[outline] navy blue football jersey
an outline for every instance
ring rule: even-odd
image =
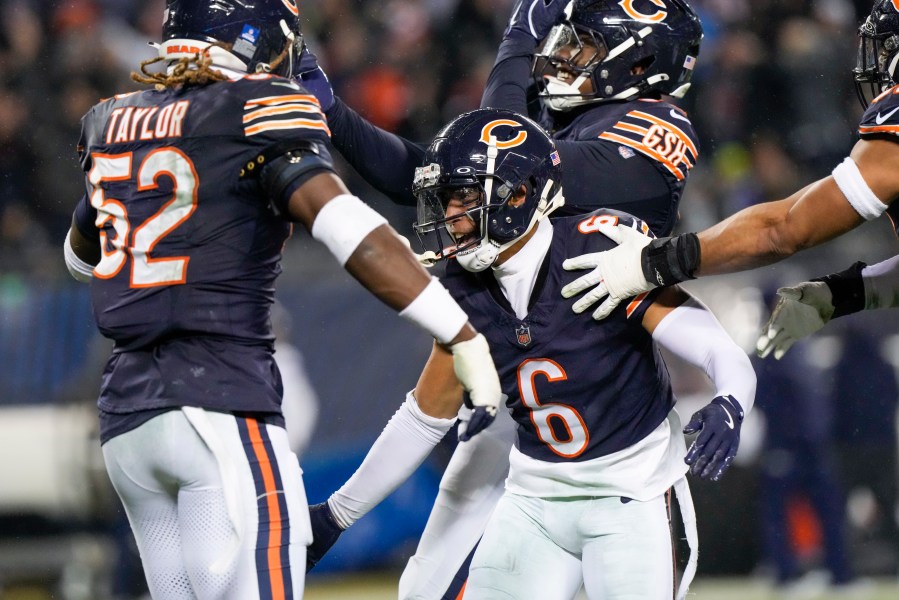
[[[230,410],[279,411],[280,381],[273,361],[270,311],[283,247],[292,225],[277,214],[255,175],[268,162],[295,147],[297,140],[309,140],[324,147],[330,133],[317,101],[293,82],[271,75],[250,75],[231,81],[159,91],[152,90],[118,96],[99,103],[84,116],[79,150],[86,177],[86,196],[76,215],[76,225],[83,235],[99,240],[103,254],[91,281],[94,316],[102,333],[116,342],[104,376],[99,407],[105,411],[124,412],[187,404]]]
[[[859,134],[862,139],[882,138],[886,136],[895,136],[895,141],[899,144],[899,84],[886,91],[872,101],[863,115],[859,127]],[[886,212],[892,223],[895,231],[899,236],[899,203],[893,203],[888,207]]]
[[[592,214],[553,220],[553,238],[534,289],[526,318],[518,320],[491,272],[472,274],[451,260],[442,281],[467,313],[473,326],[487,338],[512,415],[518,425],[517,447],[523,454],[547,462],[584,461],[622,450],[645,438],[663,422],[675,403],[666,367],[650,334],[641,326],[642,317],[658,291],[646,293],[619,307],[604,321],[593,320],[590,311],[575,315],[569,301],[562,301],[561,288],[583,273],[565,271],[561,265],[567,257],[610,249],[615,244],[596,230],[600,222],[623,222],[649,231],[644,224],[618,211],[597,211]]]
[[[689,174],[699,155],[698,138],[690,120],[683,110],[667,102],[648,99],[639,99],[628,102],[610,102],[590,105],[566,115],[565,125],[551,133],[562,159],[566,204],[556,215],[576,214],[600,208],[611,208],[632,214],[644,220],[657,235],[669,235],[677,224],[679,203]]]

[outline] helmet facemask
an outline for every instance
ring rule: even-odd
[[[607,47],[601,36],[592,31],[581,30],[567,21],[553,27],[535,58],[532,73],[537,84],[541,98],[552,110],[563,111],[602,100],[596,92],[594,71],[608,53]]]
[[[865,109],[879,95],[896,84],[896,73],[899,62],[899,33],[877,34],[876,29],[870,17],[859,30],[859,43],[857,65],[853,71],[857,94],[862,105]]]

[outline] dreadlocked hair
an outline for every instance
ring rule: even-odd
[[[143,61],[140,66],[141,73],[131,72],[131,79],[138,83],[155,86],[157,90],[182,86],[188,86],[195,85],[200,86],[219,81],[225,81],[229,78],[219,71],[211,68],[212,60],[207,52],[199,52],[192,57],[185,57],[178,60],[170,73],[164,72],[151,72],[147,70],[149,66],[166,59],[159,57]]]

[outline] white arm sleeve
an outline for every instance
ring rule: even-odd
[[[64,244],[64,255],[65,263],[69,272],[74,279],[82,283],[90,283],[92,279],[92,274],[95,267],[87,263],[78,257],[72,247],[70,238],[71,234],[71,230],[68,231]]]
[[[879,263],[863,268],[862,275],[865,292],[865,309],[868,310],[884,308],[899,307],[899,255]]]
[[[756,388],[756,376],[748,356],[729,336],[711,312],[695,298],[691,298],[662,319],[651,335],[662,347],[703,370],[716,388],[716,396],[731,395],[739,401],[746,415],[754,404]]]
[[[841,191],[852,206],[865,220],[871,220],[877,218],[887,209],[887,205],[882,202],[868,186],[856,164],[851,158],[848,157],[832,171],[832,175]]]
[[[348,194],[342,194],[334,198],[324,205],[316,216],[311,228],[313,238],[325,244],[343,267],[355,250],[367,235],[380,226],[388,222],[383,217],[356,197]]]
[[[329,498],[328,503],[340,527],[347,528],[381,502],[411,476],[454,423],[456,419],[443,419],[429,416],[421,411],[413,394],[409,391],[405,401],[390,420],[366,456],[362,464],[345,484]]]

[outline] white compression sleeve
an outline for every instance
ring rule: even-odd
[[[67,234],[64,243],[64,259],[68,270],[74,279],[82,283],[89,283],[92,279],[92,275],[94,266],[87,263],[78,257],[71,245],[71,229]]]
[[[838,186],[853,208],[866,220],[871,220],[877,218],[886,210],[887,206],[875,195],[866,182],[856,164],[849,156],[848,157],[832,171],[832,175]]]
[[[430,417],[421,411],[411,391],[405,401],[390,420],[366,456],[362,464],[345,484],[329,498],[328,503],[338,524],[343,528],[347,528],[377,505],[400,486],[415,471],[455,422],[455,418],[445,419]]]
[[[440,343],[447,344],[456,336],[468,321],[468,317],[437,278],[433,277],[429,283],[416,298],[399,313],[401,317],[417,325],[429,333]]]
[[[877,264],[864,267],[862,271],[865,293],[865,309],[870,310],[874,309],[899,307],[899,255],[898,255]]]
[[[323,206],[316,216],[311,229],[313,238],[325,244],[338,261],[343,266],[366,236],[379,226],[388,223],[383,217],[356,197],[348,194],[344,194],[335,197]]]
[[[704,370],[716,389],[716,396],[730,395],[738,400],[747,415],[754,403],[756,387],[756,376],[748,356],[729,336],[711,312],[695,298],[691,298],[662,319],[651,335],[661,346],[694,365]]]

